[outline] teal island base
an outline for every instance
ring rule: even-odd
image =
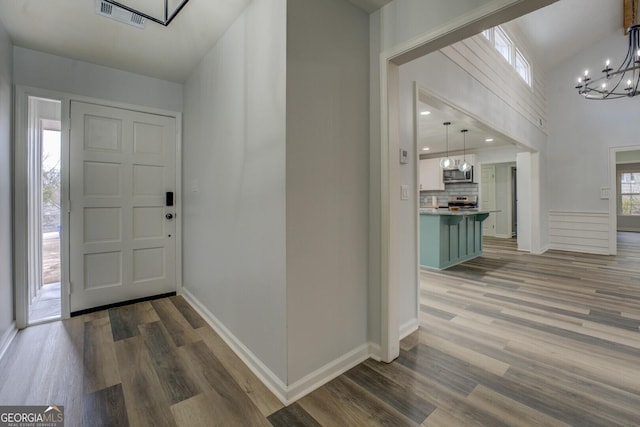
[[[489,212],[475,211],[459,211],[453,212],[442,209],[420,210],[420,265],[423,267],[441,270],[477,257],[482,255],[482,222],[489,216]]]

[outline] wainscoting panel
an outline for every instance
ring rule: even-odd
[[[549,248],[553,249],[577,252],[599,254],[609,254],[609,215],[605,212],[582,212],[560,211],[549,211]]]

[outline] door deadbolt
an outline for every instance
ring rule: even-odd
[[[167,213],[165,216],[166,219],[168,220],[172,220],[174,217],[175,216],[171,213]]]

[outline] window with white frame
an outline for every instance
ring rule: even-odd
[[[502,29],[498,27],[494,27],[494,46],[499,53],[511,64],[513,63],[512,58],[512,51],[514,46],[510,39]]]
[[[628,171],[620,172],[619,175],[620,194],[619,199],[619,215],[631,215],[633,216],[640,215],[640,170],[636,172]]]
[[[515,50],[515,57],[514,66],[518,74],[530,85],[531,80],[530,73],[530,66],[524,56],[517,47]]]
[[[531,66],[521,51],[515,44],[502,28],[498,26],[486,30],[482,32],[483,35],[488,41],[515,70],[520,77],[531,87]]]

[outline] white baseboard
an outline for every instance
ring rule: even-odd
[[[18,331],[18,330],[14,321],[0,338],[0,360],[1,360],[15,337]]]
[[[569,252],[584,253],[600,255],[610,255],[609,248],[603,248],[583,246],[572,245],[556,244],[550,244],[549,249]]]
[[[252,351],[248,348],[230,331],[192,294],[184,287],[181,290],[181,294],[215,331],[246,365],[283,404],[287,405],[287,386],[266,366],[261,361]]]
[[[182,295],[247,366],[284,405],[289,405],[309,393],[318,388],[355,366],[369,358],[372,354],[372,349],[377,345],[370,343],[365,343],[316,370],[290,385],[284,383],[250,350],[230,331],[192,294],[185,288],[181,288]],[[377,355],[381,351],[377,346]]]
[[[371,358],[379,363],[382,359],[381,354],[381,349],[380,345],[377,344],[372,342],[369,342],[369,352],[370,358]]]
[[[419,322],[417,318],[416,319],[412,319],[407,322],[400,327],[399,336],[400,340],[401,340],[409,335],[419,329]]]
[[[550,249],[551,249],[549,245],[547,245],[541,248],[537,251],[532,251],[533,254],[537,255],[541,255],[548,251]]]
[[[286,405],[290,404],[342,374],[352,368],[366,360],[370,357],[369,348],[369,344],[365,343],[304,377],[289,386],[287,392],[287,398]]]

